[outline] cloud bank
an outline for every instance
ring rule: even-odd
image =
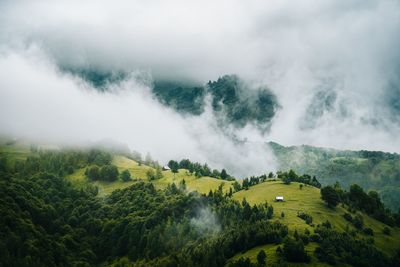
[[[287,145],[307,144],[339,148],[381,150],[400,152],[400,33],[400,5],[398,1],[248,1],[203,1],[196,3],[189,1],[1,1],[0,6],[0,128],[3,133],[40,138],[83,143],[107,138],[122,142],[144,153],[148,151],[159,160],[188,157],[194,160],[207,161],[211,166],[228,168],[238,176],[257,173],[275,168],[274,157],[262,143],[271,140]],[[250,83],[267,85],[276,96],[281,107],[274,118],[269,132],[261,133],[251,126],[240,129],[227,129],[248,143],[238,144],[215,127],[215,119],[209,108],[200,116],[182,116],[156,102],[150,94],[151,79],[191,80],[203,83],[231,73],[237,74]],[[100,93],[76,76],[59,71],[64,68],[83,68],[130,73],[129,77],[118,84],[110,84],[108,92]]]
[[[0,78],[2,86],[0,92],[1,105],[0,120],[2,133],[48,142],[78,145],[104,140],[113,140],[120,143],[128,144],[130,148],[144,153],[149,152],[156,159],[165,163],[171,159],[189,158],[196,161],[205,162],[216,168],[227,168],[237,175],[245,175],[251,170],[258,173],[275,168],[273,157],[267,152],[269,148],[258,145],[255,147],[251,144],[237,144],[218,130],[210,110],[197,117],[185,118],[158,103],[152,96],[147,82],[143,80],[143,73],[132,73],[131,77],[116,85],[110,85],[108,91],[104,93],[98,91],[82,80],[62,72],[37,49],[33,47],[23,53],[10,53],[0,59]],[[256,129],[243,129],[244,136],[255,133]]]

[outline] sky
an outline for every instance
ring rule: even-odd
[[[113,140],[164,162],[172,159],[191,158],[218,168],[224,167],[239,176],[260,173],[277,168],[274,156],[264,142],[273,141],[286,145],[298,145],[305,144],[342,149],[364,149],[400,152],[400,3],[396,1],[273,1],[158,1],[49,1],[0,1],[0,133],[46,141],[80,144],[102,140]],[[251,125],[240,129],[228,126],[223,132],[218,129],[215,117],[209,105],[201,116],[183,116],[157,102],[151,94],[152,81],[157,79],[192,80],[202,84],[226,74],[237,74],[250,84],[266,85],[276,95],[280,106],[268,132],[261,132]],[[101,93],[79,77],[62,71],[64,67],[130,73],[123,82],[109,85],[106,92]],[[231,132],[248,142],[237,144],[226,132]]]

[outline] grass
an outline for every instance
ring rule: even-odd
[[[147,178],[146,174],[147,170],[151,168],[151,167],[144,165],[142,165],[135,161],[126,157],[122,156],[115,156],[113,159],[112,164],[116,165],[118,168],[119,172],[121,172],[124,170],[128,170],[133,178],[137,178],[143,180],[147,180]]]
[[[228,192],[233,182],[231,181],[225,181],[210,177],[203,177],[197,178],[186,170],[180,169],[178,173],[174,175],[171,171],[163,171],[163,178],[151,181],[157,188],[165,188],[168,184],[175,183],[178,187],[180,182],[184,179],[188,191],[197,191],[200,193],[207,193],[211,190],[216,190],[222,183],[224,192]],[[99,187],[99,195],[102,196],[112,193],[112,191],[125,188],[133,184],[138,180],[149,181],[147,177],[146,173],[151,167],[139,163],[133,160],[123,156],[114,156],[112,163],[117,166],[119,171],[127,170],[131,173],[132,181],[127,182],[123,182],[120,180],[113,182],[105,182],[97,181],[91,183]],[[67,177],[73,184],[79,187],[82,187],[90,183],[87,179],[84,174],[86,168],[82,168]]]
[[[242,253],[237,254],[228,261],[228,263],[232,261],[237,260],[242,257],[250,259],[252,263],[257,263],[257,255],[260,250],[264,250],[267,256],[266,259],[266,266],[270,266],[274,264],[278,263],[279,259],[278,255],[276,254],[276,250],[279,245],[271,244],[267,244],[269,245],[258,246]],[[318,244],[312,242],[305,246],[305,249],[311,257],[311,263],[298,263],[294,264],[294,263],[287,265],[290,266],[331,266],[324,263],[319,262],[313,253]]]
[[[188,191],[197,191],[200,193],[205,194],[212,190],[216,190],[222,183],[223,187],[223,191],[227,192],[231,186],[232,182],[230,181],[225,181],[210,177],[203,177],[197,178],[186,170],[180,169],[178,173],[174,175],[171,171],[163,171],[164,177],[158,180],[152,181],[156,187],[160,188],[164,188],[169,184],[174,183],[178,186],[184,178],[186,185]]]
[[[0,156],[2,155],[6,156],[9,162],[22,161],[26,160],[27,158],[31,153],[29,146],[25,144],[17,143],[11,145],[11,144],[8,145],[5,143],[0,146]]]
[[[223,183],[223,191],[229,191],[230,185],[233,183],[230,181],[225,181],[217,179],[210,177],[203,177],[197,178],[186,170],[180,168],[179,172],[174,175],[170,170],[164,171],[162,172],[163,178],[156,180],[150,181],[158,188],[165,188],[169,184],[175,183],[177,187],[184,178],[188,191],[197,191],[200,193],[207,193],[211,190],[216,190]],[[130,171],[132,177],[148,181],[146,174],[147,170],[151,168],[151,167],[144,165],[140,165],[135,161],[127,158],[123,156],[116,156],[113,160],[113,164],[117,166],[120,172],[125,169]],[[112,188],[123,188],[130,185],[129,183],[115,182]],[[110,191],[109,189],[104,192]]]
[[[243,190],[238,192],[233,195],[234,199],[241,201],[244,197],[251,204],[255,204],[267,202],[273,205],[274,211],[274,215],[273,219],[277,219],[286,224],[292,233],[296,229],[302,233],[306,228],[312,233],[314,228],[304,222],[305,221],[297,217],[297,212],[302,211],[312,216],[314,225],[320,224],[328,220],[333,225],[336,230],[343,231],[348,227],[351,229],[355,229],[352,225],[343,218],[343,214],[348,211],[340,206],[333,209],[327,207],[320,197],[320,189],[313,187],[304,185],[302,189],[299,188],[299,183],[294,182],[289,185],[284,184],[280,181],[270,181],[262,183],[249,188],[249,190]],[[362,213],[365,227],[369,227],[373,229],[374,233],[374,238],[376,246],[384,252],[391,254],[395,253],[396,248],[400,247],[400,230],[397,228],[391,228],[392,232],[390,236],[381,233],[386,225]],[[285,202],[274,202],[275,196],[284,196]],[[358,234],[363,237],[368,237],[363,234]],[[282,211],[285,216],[281,217]]]

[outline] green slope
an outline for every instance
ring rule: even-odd
[[[230,259],[230,262],[237,260],[242,257],[250,259],[252,263],[257,263],[257,255],[260,250],[264,250],[267,255],[266,262],[266,266],[271,266],[278,263],[279,258],[276,254],[276,250],[279,245],[268,244],[268,245],[259,246],[245,252],[236,255]],[[311,263],[288,263],[288,266],[331,266],[325,263],[320,262],[317,258],[313,256],[313,252],[317,246],[317,244],[313,242],[305,246],[305,249],[309,255],[311,255]]]
[[[327,207],[320,197],[320,190],[314,187],[305,185],[300,190],[299,183],[294,182],[289,185],[285,185],[279,179],[262,183],[251,187],[247,190],[236,192],[232,197],[241,202],[244,198],[251,204],[255,204],[267,202],[273,205],[274,209],[274,213],[273,220],[278,220],[288,225],[291,233],[295,230],[302,234],[306,228],[312,233],[314,228],[306,223],[301,219],[297,217],[297,212],[305,212],[313,217],[313,224],[317,225],[329,220],[333,227],[339,231],[343,231],[347,228],[355,230],[353,226],[343,218],[343,214],[348,211],[341,205],[333,209]],[[119,171],[128,170],[134,179],[129,182],[115,181],[117,182],[89,182],[84,174],[86,167],[78,169],[66,177],[69,180],[75,185],[79,187],[83,187],[89,184],[93,184],[98,185],[100,196],[104,196],[109,194],[116,189],[122,189],[127,187],[142,180],[148,181],[146,173],[151,167],[141,164],[124,156],[118,155],[113,157],[112,163],[118,167]],[[158,188],[163,188],[172,183],[179,185],[182,180],[185,180],[188,191],[197,191],[201,193],[207,193],[211,190],[215,190],[222,185],[225,192],[229,191],[233,181],[225,181],[209,177],[196,178],[185,170],[181,169],[175,176],[171,171],[163,171],[163,178],[151,182]],[[392,254],[400,247],[400,230],[397,228],[391,228],[391,235],[384,235],[382,232],[385,225],[365,214],[358,212],[363,215],[365,227],[370,227],[374,232],[374,243],[383,253]],[[5,158],[13,160],[11,161],[23,160],[32,153],[29,148],[28,144],[17,143],[17,144],[2,145],[0,151],[0,158]],[[256,255],[260,249],[266,249],[268,256],[268,263],[273,263],[278,259],[274,253],[276,246],[272,245],[268,245],[255,248],[236,255],[231,259],[236,259],[242,256],[255,260]],[[317,243],[311,243],[305,247],[312,255]],[[275,196],[284,196],[285,202],[274,202]],[[370,238],[362,233],[358,233],[358,238]],[[313,255],[311,264],[318,264],[316,259]],[[282,211],[285,216],[281,217]]]
[[[250,204],[255,204],[267,202],[273,205],[274,209],[274,215],[273,219],[279,220],[288,225],[291,232],[297,231],[302,234],[306,228],[312,233],[314,228],[297,216],[297,212],[304,212],[312,216],[314,225],[321,224],[328,220],[334,228],[340,231],[344,231],[347,227],[356,230],[350,223],[343,218],[343,214],[347,212],[345,208],[340,206],[333,209],[327,207],[320,197],[320,189],[306,185],[300,190],[299,183],[293,182],[287,185],[278,180],[275,181],[268,181],[251,187],[247,190],[243,190],[238,192],[233,195],[234,199],[241,201],[245,198]],[[400,246],[400,230],[397,228],[392,228],[391,235],[389,236],[382,233],[383,229],[386,225],[370,217],[363,213],[357,212],[363,215],[365,227],[370,227],[374,232],[374,241],[376,246],[383,252],[391,254]],[[235,260],[241,256],[249,257],[254,260],[259,249],[255,248],[243,254],[236,255]],[[275,196],[284,196],[285,202],[274,202]],[[307,246],[307,250],[312,252],[315,244],[311,243]],[[360,238],[369,238],[365,234],[359,233]],[[269,251],[275,250],[268,245],[266,248]],[[285,216],[281,217],[282,211]]]
[[[98,186],[100,195],[106,195],[117,189],[123,189],[141,180],[148,181],[146,173],[148,169],[152,169],[152,168],[143,164],[138,165],[138,162],[123,156],[114,156],[112,163],[118,167],[119,171],[128,170],[133,178],[133,180],[128,182],[123,182],[119,180],[114,182],[102,182],[98,181],[94,182],[89,182],[84,173],[86,168],[79,169],[72,174],[67,176],[69,180],[78,186],[83,186],[89,183]],[[151,181],[157,188],[165,188],[169,184],[174,183],[178,186],[184,179],[188,191],[197,191],[200,193],[207,193],[211,190],[216,190],[222,183],[224,191],[228,191],[233,181],[225,181],[210,177],[203,177],[197,178],[186,170],[180,169],[178,173],[174,175],[171,171],[163,171],[163,178],[157,180]]]
[[[386,206],[396,212],[397,212],[400,206],[400,155],[395,153],[387,153],[379,151],[362,151],[339,150],[315,147],[305,145],[285,147],[273,142],[268,143],[273,150],[279,166],[278,169],[283,170],[293,169],[298,173],[304,173],[317,176],[322,185],[326,185],[333,184],[338,181],[345,189],[349,188],[352,184],[357,184],[364,188],[365,191],[374,190],[378,192]]]

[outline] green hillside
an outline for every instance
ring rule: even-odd
[[[333,184],[338,181],[344,188],[348,188],[353,184],[357,184],[363,187],[366,191],[373,190],[378,191],[385,205],[397,213],[400,206],[400,154],[388,153],[377,151],[361,151],[339,150],[314,147],[305,145],[285,147],[273,142],[269,142],[270,147],[272,148],[279,164],[279,169],[284,170],[292,169],[299,173],[304,173],[317,176],[319,181],[324,185]]]
[[[233,262],[238,260],[243,257],[244,258],[249,258],[252,263],[257,263],[257,255],[260,250],[264,250],[268,256],[267,255],[266,266],[271,266],[279,264],[279,258],[276,254],[276,249],[280,246],[273,244],[266,245],[258,246],[247,251],[239,253],[232,257],[229,262]],[[332,265],[318,261],[314,256],[312,256],[310,263],[292,263],[288,266],[330,266]],[[311,256],[318,245],[313,242],[306,245],[305,249]]]
[[[132,155],[106,151],[98,148],[80,149],[34,146],[17,141],[3,143],[0,147],[0,189],[2,193],[0,204],[0,225],[5,232],[0,238],[0,255],[6,263],[15,262],[23,266],[39,264],[52,265],[114,266],[255,266],[260,249],[266,251],[266,265],[326,266],[330,264],[362,266],[395,266],[399,260],[400,238],[399,217],[390,213],[367,213],[357,206],[357,201],[371,201],[376,196],[365,194],[368,199],[353,199],[356,195],[343,195],[342,203],[331,209],[321,198],[321,190],[311,185],[315,182],[311,177],[279,172],[278,176],[268,175],[243,180],[248,184],[235,180],[225,180],[200,175],[199,169],[208,165],[193,165],[195,172],[184,169],[160,171],[159,165],[152,161],[146,162]],[[287,182],[285,175],[293,175],[304,182]],[[149,179],[149,170],[153,173],[161,172],[162,177]],[[124,182],[121,175],[124,171],[130,173],[130,179]],[[276,196],[284,196],[284,202],[274,202]],[[210,174],[222,177],[221,172],[213,170]],[[98,172],[93,179],[90,171],[95,168]],[[189,161],[184,159],[179,166],[187,165]],[[361,226],[356,225],[357,220],[361,220]],[[383,209],[378,204],[374,209]]]
[[[137,162],[124,156],[114,156],[112,163],[118,167],[119,171],[128,170],[134,179],[132,181],[124,182],[120,180],[113,182],[102,182],[104,181],[89,182],[84,173],[86,168],[81,168],[66,177],[75,184],[81,187],[91,183],[99,187],[99,195],[106,195],[117,189],[122,189],[131,186],[131,185],[140,181],[145,181],[149,182],[146,171],[153,168]],[[157,188],[166,188],[168,184],[174,183],[178,186],[183,180],[185,180],[187,191],[197,191],[200,193],[207,193],[211,190],[217,190],[220,185],[222,185],[224,191],[229,191],[230,185],[234,182],[230,181],[224,181],[210,177],[200,177],[198,178],[191,174],[186,170],[180,169],[178,173],[174,175],[170,170],[162,171],[163,178],[151,181]]]
[[[267,202],[273,205],[274,209],[274,214],[273,218],[278,220],[287,225],[291,231],[296,231],[303,232],[307,228],[311,233],[316,225],[324,223],[328,220],[334,228],[340,231],[345,231],[347,227],[351,230],[357,230],[354,226],[344,219],[343,215],[348,211],[340,205],[334,209],[330,208],[322,201],[319,189],[314,187],[305,185],[300,190],[299,183],[293,182],[287,185],[278,180],[265,182],[251,187],[247,190],[240,191],[234,194],[233,198],[240,201],[244,198],[251,204],[257,204]],[[383,251],[390,253],[394,253],[396,249],[400,244],[400,232],[397,228],[393,231],[391,236],[386,235],[382,232],[386,225],[370,217],[364,213],[357,212],[363,216],[365,225],[373,229],[375,244]],[[298,212],[303,212],[312,216],[314,226],[311,226],[297,216]],[[285,202],[274,202],[276,196],[284,196]],[[283,211],[284,217],[280,217]]]

